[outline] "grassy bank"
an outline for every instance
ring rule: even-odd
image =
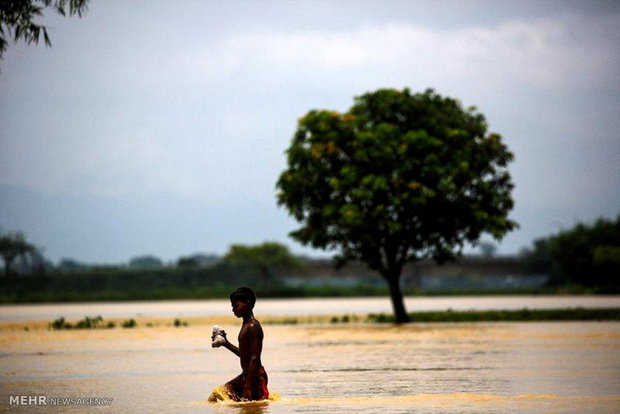
[[[467,322],[522,322],[565,321],[620,321],[620,308],[576,308],[554,309],[524,309],[514,310],[456,311],[452,310],[415,312],[409,313],[412,323],[433,323],[448,322],[452,323]],[[264,319],[263,324],[299,324],[326,323],[337,324],[360,323],[395,323],[394,315],[382,313],[378,314],[372,313],[367,315],[348,314],[337,316],[331,316],[323,315],[298,317],[292,316],[268,317]]]
[[[413,312],[409,314],[412,322],[525,322],[548,321],[620,321],[620,308],[570,308],[568,309],[535,309],[501,310],[459,311],[450,310],[444,311]],[[368,314],[368,321],[375,322],[393,323],[395,320],[392,314]]]

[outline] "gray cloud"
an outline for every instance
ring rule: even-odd
[[[299,117],[312,108],[347,109],[355,96],[380,87],[435,88],[441,93],[459,98],[465,106],[475,105],[487,116],[492,130],[501,133],[517,157],[511,169],[516,184],[514,216],[523,228],[507,237],[499,250],[513,253],[536,237],[599,215],[616,215],[620,210],[618,159],[620,155],[619,122],[620,10],[610,2],[448,2],[454,14],[443,13],[446,2],[383,2],[380,10],[371,2],[234,2],[164,2],[109,2],[94,4],[82,20],[49,17],[53,48],[12,46],[5,55],[0,76],[0,227],[25,231],[29,238],[46,248],[51,257],[72,256],[94,261],[116,261],[147,252],[169,258],[199,250],[223,252],[230,243],[276,240],[293,244],[285,235],[296,226],[275,204],[274,184],[285,163],[284,153]]]

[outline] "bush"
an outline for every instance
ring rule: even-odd
[[[180,321],[182,320],[178,319],[179,318],[175,319],[173,324],[174,324],[175,327],[179,327],[184,326],[184,327],[188,326],[188,323],[185,321]]]
[[[580,223],[572,228],[546,238],[535,240],[533,249],[526,249],[522,254],[531,271],[539,273],[548,273],[552,276],[550,280],[556,284],[571,283],[591,287],[611,287],[616,289],[620,287],[620,214],[614,221],[601,218],[591,225]]]
[[[137,326],[137,325],[136,321],[132,318],[128,320],[127,320],[122,323],[122,327],[125,328],[133,328]]]
[[[113,322],[109,322],[106,324],[103,323],[103,318],[99,315],[97,316],[93,316],[91,317],[87,316],[73,324],[66,321],[64,317],[61,317],[55,320],[48,325],[50,329],[54,330],[71,329],[93,329],[110,328],[114,328],[115,324]]]

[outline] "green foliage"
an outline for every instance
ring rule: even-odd
[[[289,325],[295,325],[299,323],[299,321],[297,317],[286,317],[279,321],[278,324]]]
[[[87,316],[73,324],[66,321],[64,317],[60,317],[49,324],[49,328],[53,330],[86,329],[91,329],[114,328],[114,322],[109,322],[104,325],[103,318],[99,315],[92,317]]]
[[[513,157],[498,134],[488,133],[485,118],[473,108],[463,109],[457,100],[442,97],[430,89],[423,93],[413,94],[408,90],[382,89],[357,98],[352,108],[346,113],[314,109],[299,119],[297,130],[287,151],[288,167],[277,180],[278,200],[302,226],[290,234],[298,241],[317,248],[336,250],[338,264],[358,259],[383,275],[390,284],[395,311],[406,319],[397,283],[404,263],[424,258],[434,258],[438,263],[454,258],[466,243],[477,241],[484,232],[499,240],[518,225],[506,217],[513,206],[511,191],[513,187],[507,168]]]
[[[194,259],[189,257],[182,257],[177,260],[177,266],[180,267],[196,267],[198,266],[198,262]]]
[[[0,3],[0,60],[8,46],[8,41],[12,39],[15,43],[22,38],[27,44],[38,43],[42,34],[47,47],[51,47],[51,42],[45,26],[39,25],[34,22],[35,18],[42,16],[42,12],[45,8],[50,7],[57,13],[63,16],[69,15],[70,17],[77,14],[80,18],[87,9],[87,0],[3,0]]]
[[[215,265],[221,259],[217,256],[212,254],[197,253],[189,256],[180,257],[177,261],[177,267],[207,267]]]
[[[60,317],[49,324],[49,328],[55,330],[67,329],[71,329],[72,327],[71,323],[66,322],[64,317]]]
[[[180,326],[187,327],[188,325],[188,323],[177,318],[176,320],[175,318],[173,325],[176,327],[182,327]]]
[[[536,274],[548,274],[550,271],[551,263],[551,259],[549,251],[549,238],[543,238],[533,241],[533,249],[526,248],[521,251],[520,256],[525,263],[529,272]]]
[[[102,322],[103,320],[101,316],[90,317],[86,316],[83,320],[78,321],[74,328],[79,329],[94,329],[99,328],[102,326]]]
[[[353,315],[346,314],[340,317],[336,316],[332,317],[330,321],[332,324],[341,323],[359,322],[359,318],[357,315],[353,314]]]
[[[129,329],[133,328],[137,326],[137,322],[132,318],[131,319],[123,321],[124,322],[120,325],[124,328],[129,328]]]
[[[384,313],[374,314],[376,313],[372,313],[368,315],[368,319],[370,322],[379,323],[391,323],[395,322],[395,319],[393,315],[389,315]]]
[[[69,276],[53,274],[9,280],[5,282],[0,290],[0,303],[80,302],[93,301],[169,300],[174,299],[220,299],[227,298],[231,291],[240,285],[252,285],[257,279],[247,279],[236,273],[219,275],[206,268],[204,272],[209,278],[202,276],[184,281],[175,276],[176,272],[170,269],[157,274],[143,274],[132,272],[135,279],[125,289],[117,279],[128,280],[115,273],[108,274],[108,283],[115,287],[91,287],[89,275],[73,275]],[[343,286],[316,286],[308,285],[290,286],[276,279],[273,283],[256,288],[257,295],[262,298],[358,297],[368,297],[387,296],[389,292],[386,286],[367,285]],[[404,294],[423,296],[501,295],[572,294],[606,294],[615,292],[611,288],[601,287],[588,288],[574,285],[563,285],[540,288],[507,290],[487,289],[467,290],[405,290]],[[148,281],[152,277],[152,287]],[[164,280],[169,282],[164,288]]]
[[[482,255],[484,258],[488,259],[492,258],[495,254],[497,249],[496,245],[490,242],[482,242],[478,245]]]
[[[274,276],[269,283],[262,283],[262,277],[256,268],[223,262],[206,268],[187,267],[137,270],[122,268],[103,267],[86,269],[78,273],[67,273],[63,271],[49,272],[44,275],[8,279],[0,288],[0,303],[31,302],[53,302],[139,300],[180,299],[226,298],[234,288],[244,285],[256,287],[256,293],[261,297],[276,297],[311,296],[315,294],[329,295],[331,289],[323,293],[322,288],[311,289],[287,287],[280,277]],[[361,293],[367,288],[360,288]],[[346,292],[339,292],[343,297]],[[385,294],[385,289],[380,292]]]
[[[5,274],[8,278],[12,273],[12,265],[15,259],[28,253],[35,252],[36,248],[25,240],[23,234],[19,233],[7,233],[0,235],[0,255],[4,262],[5,270]]]
[[[223,258],[223,262],[226,264],[256,271],[261,275],[261,282],[266,283],[272,282],[275,270],[297,270],[303,268],[303,264],[301,260],[289,252],[288,246],[275,242],[265,242],[259,245],[231,245],[228,252]]]
[[[561,309],[524,309],[517,310],[494,310],[472,311],[455,311],[451,310],[443,311],[437,311],[415,312],[410,314],[411,320],[415,322],[475,322],[492,321],[515,322],[541,321],[620,321],[620,308],[605,308],[587,309],[583,308]],[[368,321],[376,323],[395,323],[395,318],[391,315],[381,314],[368,314]]]
[[[281,266],[291,268],[298,268],[302,266],[301,260],[295,256],[291,254],[287,246],[276,242],[264,242],[259,245],[231,245],[228,252],[224,257],[223,260],[231,264],[254,264],[258,266],[271,267]]]
[[[129,267],[135,269],[154,269],[163,267],[164,264],[162,260],[152,255],[145,255],[143,256],[138,256],[130,259],[129,263]]]
[[[268,284],[260,283],[261,276],[251,269],[221,263],[210,268],[192,269],[167,269],[140,272],[129,270],[100,270],[77,274],[67,274],[49,273],[43,276],[31,276],[17,279],[11,278],[2,285],[0,291],[0,303],[110,301],[184,299],[226,298],[236,287],[244,285],[257,286],[256,292],[259,297],[335,297],[358,296],[385,296],[388,292],[385,287],[364,284],[350,287],[326,286],[288,286],[283,280],[276,277]]]
[[[532,249],[528,249],[523,252],[524,259],[528,261],[531,267],[542,273],[550,273],[556,283],[571,283],[586,286],[601,286],[620,287],[620,214],[615,221],[602,218],[590,225],[579,223],[572,228],[546,238],[536,240]]]

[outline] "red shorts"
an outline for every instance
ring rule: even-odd
[[[268,380],[267,374],[264,368],[260,367],[258,372],[256,381],[254,383],[252,390],[252,395],[251,400],[259,400],[268,399],[269,395],[269,392],[267,388]],[[239,401],[242,399],[244,386],[247,378],[247,374],[243,373],[232,380],[225,384],[231,399],[235,401]]]

